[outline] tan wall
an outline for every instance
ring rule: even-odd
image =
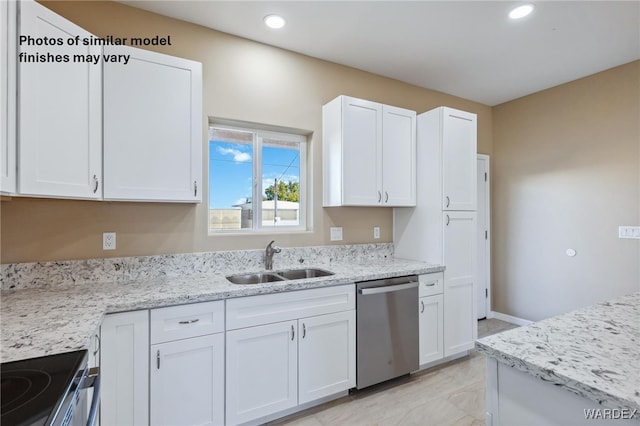
[[[492,160],[493,310],[527,319],[536,320],[627,293],[640,290],[640,240],[624,240],[617,237],[619,225],[640,225],[640,61],[632,63],[494,107],[493,111],[494,153]],[[565,254],[568,248],[577,250],[574,258]]]
[[[305,233],[289,234],[229,236],[207,236],[207,202],[197,205],[129,203],[26,199],[16,198],[1,203],[1,263],[189,252],[261,248],[273,237],[283,246],[329,245],[329,226],[344,227],[344,243],[373,242],[373,226],[381,226],[381,242],[392,242],[392,208],[322,208],[321,163],[321,106],[338,95],[345,94],[415,110],[420,113],[443,104],[477,113],[479,118],[479,152],[492,154],[492,112],[490,107],[349,68],[253,42],[115,3],[107,2],[46,2],[47,6],[98,36],[149,37],[156,35],[171,35],[172,46],[158,47],[158,51],[203,62],[204,84],[203,147],[207,148],[206,117],[217,117],[311,130],[311,193],[313,197],[313,230]],[[116,231],[118,250],[105,252],[100,248],[103,231]]]

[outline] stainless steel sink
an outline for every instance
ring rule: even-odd
[[[286,279],[282,277],[273,273],[251,273],[249,274],[238,274],[225,277],[231,282],[235,284],[256,284],[272,282],[281,281]]]
[[[246,285],[281,281],[288,280],[295,280],[328,276],[334,274],[333,272],[322,269],[314,268],[305,268],[301,269],[293,269],[270,272],[239,274],[231,275],[226,277],[231,283]]]
[[[295,269],[279,271],[275,272],[279,275],[289,280],[293,280],[300,279],[320,277],[332,275],[335,273],[326,270],[314,268],[306,268],[304,269]]]

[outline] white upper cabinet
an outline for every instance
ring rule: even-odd
[[[409,206],[415,204],[415,167],[416,115],[413,111],[346,96],[340,96],[323,106],[323,142],[324,206]]]
[[[441,107],[441,134],[443,174],[442,179],[442,210],[475,211],[477,207],[477,191],[476,178],[477,156],[477,123],[475,114],[449,108]]]
[[[107,46],[104,50],[105,55],[129,55],[129,63],[115,62],[104,62],[104,198],[111,200],[130,200],[198,202],[202,200],[202,149],[203,139],[202,116],[202,65],[197,62],[125,46]]]
[[[383,148],[382,166],[383,182],[382,188],[383,192],[383,204],[393,206],[414,206],[416,201],[416,112],[405,109],[383,105],[383,136],[382,140]]]
[[[19,43],[19,51],[24,57],[19,64],[19,114],[18,129],[19,139],[18,190],[22,195],[96,199],[101,198],[102,150],[102,68],[93,64],[73,62],[73,55],[101,55],[101,47],[85,46],[69,46],[65,41],[72,36],[89,37],[89,33],[34,1],[20,2],[19,34],[37,39],[44,37],[63,40],[61,45],[43,47],[27,42]],[[40,63],[38,55],[44,54],[57,56],[64,62],[57,62],[54,58]]]
[[[16,49],[17,21],[16,2],[0,1],[0,8],[0,193],[7,194],[13,194],[16,190],[16,124],[16,102],[17,98],[16,87]]]

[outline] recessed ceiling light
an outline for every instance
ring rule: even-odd
[[[511,10],[509,14],[509,18],[514,19],[519,19],[523,18],[527,16],[533,11],[534,7],[532,4],[525,4],[527,5],[522,5]]]
[[[284,27],[286,23],[286,20],[281,16],[273,14],[264,17],[264,21],[266,25],[270,28],[277,29]]]

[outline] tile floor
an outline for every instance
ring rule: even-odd
[[[275,426],[319,426],[330,425],[334,426],[395,425],[443,426],[447,425],[466,426],[481,426],[485,424],[485,356],[472,350],[470,355],[443,365],[362,390],[323,405],[315,407],[269,424]],[[479,320],[478,336],[482,337],[516,327],[515,325],[494,319]]]

